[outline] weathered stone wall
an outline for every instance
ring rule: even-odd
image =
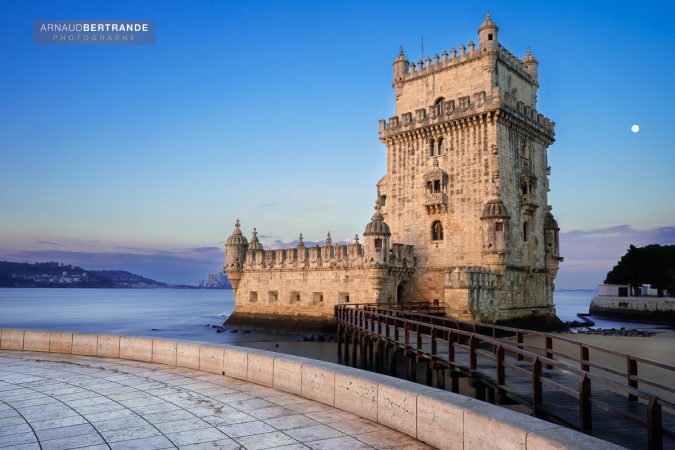
[[[197,343],[159,339],[60,332],[53,333],[30,330],[0,329],[0,350],[48,352],[107,357],[149,362],[189,368],[239,379],[270,387],[335,407],[392,428],[440,449],[490,448],[507,450],[529,448],[543,450],[557,450],[568,449],[615,450],[621,447],[545,421],[494,405],[459,395],[394,378],[334,364],[276,353],[233,346]]]

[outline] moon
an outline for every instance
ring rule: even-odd
[[[639,125],[635,124],[634,123],[631,127],[631,131],[634,133],[638,133],[640,129]]]

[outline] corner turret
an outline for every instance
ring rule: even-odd
[[[248,242],[241,232],[239,219],[236,219],[235,228],[229,238],[227,239],[225,247],[226,251],[224,271],[227,275],[235,292],[242,277],[243,267],[248,247]]]
[[[364,238],[364,248],[366,264],[377,265],[385,265],[388,261],[389,251],[391,247],[390,242],[390,238],[391,234],[390,229],[381,212],[381,207],[378,200],[374,205],[375,212],[372,217],[370,222],[366,226],[363,234]]]
[[[553,215],[550,211],[551,207],[549,205],[545,218],[544,230],[545,232],[545,242],[546,264],[549,278],[549,282],[552,289],[554,288],[554,281],[558,271],[559,265],[565,258],[560,257],[559,244],[559,226]]]
[[[483,239],[482,250],[482,254],[490,267],[496,270],[502,270],[505,268],[509,251],[509,228],[510,216],[502,200],[498,198],[494,198],[486,203],[480,218],[482,223],[482,235]]]
[[[499,30],[495,23],[492,20],[489,11],[488,11],[484,20],[478,30],[479,42],[479,47],[481,51],[490,50],[496,50],[498,47],[498,32]]]
[[[530,76],[535,87],[538,87],[538,61],[532,54],[530,49],[528,48],[523,62],[525,66],[527,71]]]
[[[399,55],[395,60],[393,64],[394,68],[394,77],[392,86],[393,86],[397,95],[399,95],[410,66],[410,64],[404,53],[403,47],[401,46]]]

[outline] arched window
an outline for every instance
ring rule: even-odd
[[[440,180],[435,180],[433,184],[433,192],[436,193],[440,193],[441,191],[441,185]]]
[[[436,241],[443,240],[443,227],[441,221],[436,221],[432,223],[432,240]]]
[[[437,154],[439,155],[443,154],[444,150],[444,140],[443,138],[439,138],[438,140],[437,149]]]
[[[426,191],[429,195],[430,194],[433,192],[433,186],[431,181],[428,181],[426,184]]]
[[[435,143],[434,139],[430,139],[429,142],[429,152],[430,156],[434,156],[435,154],[435,150],[434,143]]]
[[[529,229],[529,224],[526,220],[523,224],[523,241],[526,242],[528,241]]]
[[[382,239],[380,238],[376,238],[374,241],[374,245],[376,252],[381,252],[382,248]]]

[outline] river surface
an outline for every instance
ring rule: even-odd
[[[336,356],[334,344],[315,342],[298,342],[298,336],[233,329],[218,333],[215,327],[221,325],[234,309],[234,298],[231,290],[164,289],[64,289],[0,288],[0,328],[21,328],[162,337],[216,343],[230,343],[271,350],[326,360],[334,360]],[[564,321],[575,320],[577,313],[587,313],[594,291],[560,291],[554,295],[558,316]],[[592,317],[598,328],[656,328],[656,325],[605,320]]]

